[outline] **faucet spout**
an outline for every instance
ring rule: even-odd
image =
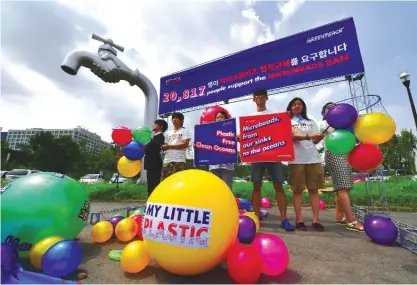
[[[61,69],[65,72],[70,75],[77,75],[78,72],[81,66],[91,69],[94,65],[98,65],[102,62],[101,58],[97,54],[84,51],[71,51],[66,57],[63,62],[61,66]]]

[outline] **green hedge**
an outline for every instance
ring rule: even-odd
[[[392,210],[403,211],[417,211],[417,181],[401,179],[395,179],[382,183],[368,183],[371,188],[373,202],[376,207],[383,206],[380,201],[379,196],[380,191],[385,191],[391,211]],[[147,189],[146,185],[132,184],[121,184],[118,189],[115,184],[96,184],[94,185],[85,185],[92,201],[145,201],[147,197]],[[353,204],[358,205],[366,205],[365,188],[365,183],[356,183],[354,188],[351,192],[351,199]],[[233,183],[233,192],[236,197],[250,199],[252,191],[252,183]],[[264,183],[262,190],[262,196],[267,197],[275,202],[275,192],[272,183]],[[322,192],[321,197],[329,207],[335,206],[335,194],[332,192]],[[285,190],[288,203],[292,205],[292,196],[288,185],[284,185]],[[304,193],[304,203],[309,204],[308,193]],[[331,187],[331,182],[326,185]]]

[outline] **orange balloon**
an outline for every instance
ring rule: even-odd
[[[107,241],[112,237],[114,229],[112,224],[108,221],[102,221],[94,225],[91,231],[91,236],[94,242],[99,243],[103,243]]]
[[[134,220],[130,218],[126,218],[122,220],[116,225],[115,234],[118,240],[125,242],[132,240],[136,235],[138,231],[138,226],[135,220]]]
[[[143,241],[133,241],[126,246],[123,250],[121,257],[121,266],[126,272],[131,273],[137,273],[141,271],[146,268],[150,261],[150,256],[147,250],[146,245]]]

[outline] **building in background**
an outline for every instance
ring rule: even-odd
[[[7,141],[8,132],[1,132],[1,142],[3,142]]]
[[[28,144],[30,137],[42,132],[49,132],[56,138],[63,136],[71,136],[74,141],[78,142],[85,141],[86,145],[86,150],[90,152],[97,152],[104,148],[110,148],[111,144],[107,142],[102,140],[100,136],[85,129],[79,126],[72,129],[48,129],[34,128],[21,130],[17,130],[9,129],[7,136],[7,141],[11,149],[15,150],[19,149],[19,146]]]

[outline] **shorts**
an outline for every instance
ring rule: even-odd
[[[173,174],[181,171],[186,169],[186,163],[184,162],[171,162],[169,163],[164,163],[163,166],[161,174],[161,181],[166,178]]]
[[[261,183],[265,172],[265,169],[267,169],[272,179],[272,182],[276,183],[280,183],[282,184],[285,180],[283,173],[282,163],[280,162],[259,162],[257,163],[251,163],[251,181],[254,183]]]
[[[320,189],[324,189],[324,171],[323,167],[321,163],[315,163],[313,164],[290,164],[289,166],[290,178],[290,182],[291,188],[293,192],[298,191],[302,191],[306,189],[312,189],[310,190]]]

